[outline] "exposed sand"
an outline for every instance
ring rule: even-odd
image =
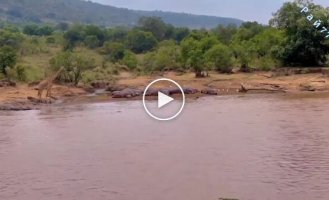
[[[241,83],[252,88],[258,88],[279,87],[287,92],[296,93],[303,91],[310,91],[329,92],[329,77],[321,74],[304,74],[287,76],[271,77],[271,73],[248,73],[226,74],[210,73],[210,77],[202,78],[195,78],[194,73],[187,73],[182,75],[178,75],[174,72],[168,72],[161,76],[139,76],[137,77],[128,73],[122,73],[118,78],[117,85],[125,85],[129,87],[145,88],[150,82],[158,78],[163,78],[163,77],[172,79],[178,82],[182,87],[191,87],[200,90],[211,88],[218,89],[221,95],[238,93],[238,91],[241,87]],[[37,97],[37,92],[34,87],[30,87],[26,84],[18,84],[18,87],[0,87],[0,103],[26,100],[27,96]],[[83,88],[70,87],[59,85],[54,85],[52,95],[58,98],[71,97],[84,98],[87,93]],[[107,100],[111,99],[109,96]]]

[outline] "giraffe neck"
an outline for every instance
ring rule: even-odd
[[[59,75],[62,71],[64,69],[61,69],[57,71],[49,80],[49,82],[53,82]]]

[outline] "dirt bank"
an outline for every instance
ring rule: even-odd
[[[199,92],[188,95],[186,97],[199,97],[205,95],[228,95],[237,94],[242,92],[249,93],[280,93],[325,92],[329,92],[329,77],[320,73],[291,75],[289,76],[276,76],[272,73],[246,73],[226,74],[210,73],[210,77],[202,78],[195,78],[194,73],[188,73],[181,75],[172,72],[168,72],[161,76],[135,76],[128,73],[124,73],[117,77],[118,81],[115,87],[107,89],[112,91],[101,90],[71,87],[59,85],[54,85],[52,94],[59,100],[53,102],[62,103],[66,103],[104,101],[113,101],[118,99],[112,97],[112,92],[118,90],[133,88],[134,95],[128,96],[133,99],[141,99],[141,91],[152,81],[158,78],[169,78],[178,82],[182,87],[195,89]],[[42,106],[34,102],[30,102],[26,97],[37,97],[37,91],[25,84],[18,84],[14,87],[8,86],[4,87],[0,87],[0,110],[23,110],[36,109]],[[166,88],[165,83],[159,87]],[[124,100],[128,98],[121,98],[120,100]],[[14,109],[18,107],[22,109]]]

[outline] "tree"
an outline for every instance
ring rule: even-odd
[[[151,32],[147,32],[138,30],[133,30],[129,32],[127,36],[127,45],[130,50],[131,50],[135,53],[142,53],[148,51],[152,49],[157,45],[157,41],[156,39]]]
[[[195,31],[191,33],[189,37],[185,38],[181,43],[182,53],[182,62],[184,63],[185,67],[193,69],[196,75],[196,77],[204,77],[204,76],[203,72],[209,70],[209,69],[205,63],[204,56],[206,52],[214,46],[219,43],[215,36],[211,35],[210,36],[208,32],[199,31]]]
[[[161,18],[157,17],[141,17],[138,22],[138,24],[141,30],[152,33],[158,41],[161,41],[165,39],[167,31],[170,31],[168,26],[163,22]]]
[[[181,67],[180,66],[179,60],[181,55],[180,46],[176,45],[174,41],[164,41],[159,44],[159,45],[158,49],[145,55],[143,62],[145,69],[148,72],[160,71],[169,70],[177,70]]]
[[[21,43],[24,39],[21,33],[19,32],[14,31],[6,29],[0,29],[0,47],[5,46],[10,46],[17,49],[21,44]]]
[[[54,32],[54,28],[52,27],[47,25],[43,26],[40,27],[40,26],[33,24],[31,25],[26,25],[23,29],[23,33],[27,35],[44,36],[48,36],[52,34]]]
[[[34,24],[32,25],[28,25],[24,26],[23,31],[24,34],[29,35],[37,35],[38,33],[38,29],[40,28],[36,25]]]
[[[100,44],[100,42],[98,38],[96,37],[98,36],[93,35],[89,35],[85,37],[84,42],[85,46],[86,46],[91,49],[93,49],[99,46]]]
[[[105,54],[107,59],[108,59],[112,62],[117,62],[122,59],[125,55],[125,48],[123,44],[118,42],[105,42],[103,47],[101,51],[102,54]]]
[[[67,31],[69,28],[69,24],[65,22],[60,22],[56,25],[56,29],[62,31]]]
[[[106,37],[106,32],[99,27],[94,25],[88,25],[84,27],[84,31],[85,37],[94,38],[93,41],[97,41],[97,45],[96,47],[102,46],[105,41]],[[92,48],[94,48],[93,46]]]
[[[232,71],[232,53],[230,49],[226,45],[220,44],[218,44],[214,46],[205,53],[205,62],[211,69],[215,69],[221,72],[226,73],[231,73]]]
[[[278,28],[286,32],[286,39],[280,47],[276,49],[276,57],[284,62],[284,64],[294,66],[298,65],[307,66],[323,65],[327,60],[327,56],[329,52],[329,43],[324,34],[320,30],[321,27],[329,27],[329,23],[328,18],[329,14],[329,10],[324,8],[323,7],[307,1],[302,1],[298,0],[293,2],[286,2],[274,15],[270,22],[271,26]],[[308,14],[312,14],[313,18],[322,22],[318,28],[314,25],[315,21],[306,19]],[[306,5],[312,13],[305,14],[301,12],[302,8],[302,4]]]
[[[7,77],[8,77],[8,73],[9,68],[13,68],[16,64],[17,60],[16,50],[13,48],[9,46],[5,46],[0,48],[0,67],[1,73],[2,73]]]
[[[54,28],[48,25],[44,25],[46,26],[41,26],[38,30],[38,31],[37,35],[40,36],[47,36],[52,35],[53,31],[54,33]]]
[[[61,77],[64,81],[72,83],[74,83],[74,85],[78,85],[78,84],[82,78],[83,73],[88,70],[94,68],[94,60],[89,58],[86,58],[75,53],[69,52],[62,52],[58,54],[55,57],[50,60],[51,68],[52,66],[53,71],[57,71],[61,66],[63,66],[65,70],[62,76]]]
[[[220,25],[214,29],[212,30],[217,37],[219,41],[220,41],[224,44],[228,45],[231,41],[234,35],[238,30],[237,26],[235,24],[231,24],[226,26]]]
[[[83,42],[85,37],[85,33],[82,26],[78,25],[73,25],[69,30],[65,32],[63,36],[65,41],[64,48],[64,50],[73,50],[75,47],[79,42]]]
[[[132,52],[128,50],[126,50],[125,52],[124,50],[124,55],[121,61],[121,63],[125,65],[131,70],[135,69],[137,67],[138,63],[138,61],[135,54]]]
[[[125,28],[121,27],[118,27],[109,29],[108,30],[106,35],[107,41],[114,42],[124,42],[124,41],[126,38],[128,34],[128,30]]]
[[[188,28],[178,27],[179,28],[175,28],[174,31],[173,36],[174,34],[173,39],[176,40],[178,42],[180,42],[190,34],[190,30]]]
[[[281,45],[284,41],[285,35],[284,31],[276,29],[277,28],[267,28],[267,29],[257,35],[253,38],[251,39],[250,44],[250,48],[254,50],[256,52],[258,57],[262,57],[267,55],[271,55],[274,49]]]

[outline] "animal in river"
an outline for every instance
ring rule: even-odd
[[[51,96],[51,92],[53,84],[53,83],[57,77],[61,74],[64,69],[64,67],[61,67],[55,74],[40,82],[35,89],[38,90],[38,96],[41,100],[44,89],[45,90],[47,90],[46,97],[53,97]]]

